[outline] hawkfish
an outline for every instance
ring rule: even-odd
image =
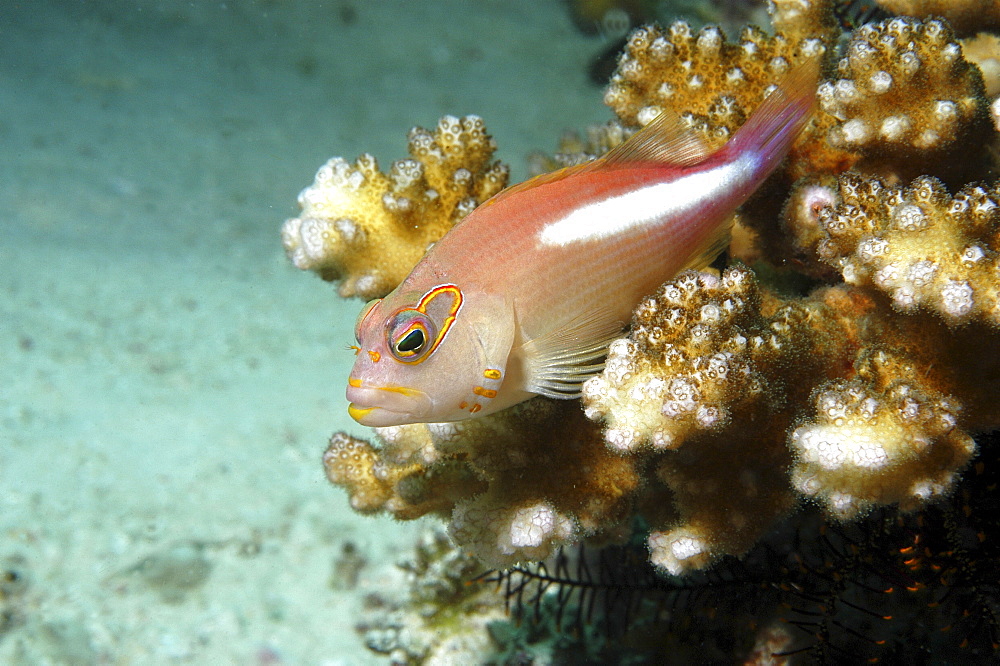
[[[480,205],[431,246],[406,279],[386,297],[368,303],[356,320],[357,356],[346,388],[350,415],[362,425],[387,426],[423,422],[451,422],[490,414],[537,395],[559,398],[578,398],[584,381],[599,372],[611,341],[620,336],[637,304],[682,270],[706,268],[728,244],[734,213],[777,167],[812,114],[819,67],[814,59],[796,66],[722,147],[712,151],[674,113],[663,112],[624,143],[591,162],[540,175],[505,190]]]

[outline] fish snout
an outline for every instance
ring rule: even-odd
[[[422,421],[424,417],[430,413],[433,403],[428,395],[418,389],[399,386],[375,386],[363,385],[362,380],[351,377],[347,390],[347,398],[350,403],[348,410],[350,416],[363,425],[377,427],[408,424]]]

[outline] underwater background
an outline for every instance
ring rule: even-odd
[[[584,35],[558,0],[310,1],[31,0],[0,5],[0,420],[0,663],[11,664],[352,664],[385,663],[366,651],[353,629],[365,593],[400,582],[394,564],[422,526],[357,516],[324,477],[320,457],[331,431],[366,432],[348,418],[343,395],[358,301],[341,301],[331,286],[290,266],[280,245],[280,223],[297,212],[296,196],[328,157],[372,152],[385,164],[404,156],[406,131],[413,125],[434,126],[441,114],[482,114],[517,182],[525,177],[528,152],[552,149],[561,130],[609,119],[598,86],[588,80],[588,62],[608,44],[600,32]]]
[[[384,170],[405,155],[410,127],[435,128],[442,116],[480,115],[515,183],[556,165],[548,155],[573,143],[561,134],[615,118],[601,100],[630,26],[683,17],[694,27],[674,30],[678,45],[696,40],[710,58],[719,34],[698,27],[718,22],[732,39],[744,24],[772,25],[761,0],[2,0],[0,12],[0,665],[179,664],[272,665],[642,663],[862,663],[996,663],[1000,648],[1000,513],[995,348],[998,315],[983,329],[884,308],[857,318],[872,326],[909,321],[941,333],[943,355],[920,357],[922,380],[954,370],[981,421],[968,424],[980,451],[951,493],[916,512],[899,514],[889,499],[854,522],[832,520],[820,502],[800,502],[747,552],[733,548],[712,567],[674,578],[653,567],[649,517],[674,505],[646,506],[630,522],[544,560],[488,573],[468,541],[455,548],[431,518],[403,522],[355,513],[349,503],[359,497],[327,482],[322,457],[331,434],[361,451],[373,433],[349,419],[344,395],[360,299],[341,299],[335,285],[293,267],[282,247],[281,224],[301,213],[296,198],[329,158],[374,154]],[[889,170],[946,176],[953,191],[969,180],[996,181],[1000,100],[987,123],[980,68],[993,101],[1000,93],[1000,37],[958,78],[939,62],[958,52],[934,47],[946,32],[935,19],[884,21],[891,0],[778,0],[786,25],[807,5],[836,19],[825,44],[842,51],[888,35],[916,34],[937,83],[900,88],[899,105],[869,96],[857,114],[940,114],[940,102],[977,90],[972,142],[938,155],[888,153]],[[767,256],[753,269],[795,305],[814,284],[841,280],[812,256],[763,242]],[[784,456],[787,420],[813,417],[811,392],[826,380],[807,376],[795,413],[748,409],[744,423],[719,433],[719,442],[767,441],[751,423],[769,421]],[[973,197],[990,220],[981,242],[1000,263],[1000,184],[991,190],[941,197],[931,215],[949,234],[968,231],[943,211]],[[761,486],[792,498],[785,467],[741,448],[735,465],[705,465],[726,448],[689,447],[697,471],[775,471],[782,483]],[[721,498],[719,517],[739,524],[759,486],[746,482],[743,495],[697,481],[686,490]],[[530,468],[561,477],[557,446],[535,447],[544,454],[503,477],[545,493]],[[617,115],[633,126],[647,84],[667,85],[653,67],[638,81],[634,99],[619,79]],[[783,282],[766,264],[776,258],[812,262],[817,282]],[[599,429],[573,407],[537,429],[585,425],[598,452],[606,451]],[[1000,1],[955,0],[980,28],[979,11],[1000,32]],[[828,163],[808,152],[846,191],[859,176],[844,173],[859,155]],[[516,457],[536,442],[509,429],[519,446],[484,437],[481,447]],[[819,210],[803,205],[784,217],[808,232]],[[671,471],[636,456],[642,483]],[[655,54],[630,42],[624,63],[637,67]],[[852,351],[823,370],[846,378],[855,361]],[[898,73],[910,62],[888,47],[885,67]],[[877,179],[868,181],[884,201],[896,196]],[[694,97],[715,96],[692,75]],[[751,30],[739,49],[769,40]],[[681,485],[652,487],[658,502]],[[594,467],[568,459],[584,480]],[[426,477],[447,490],[432,464]]]

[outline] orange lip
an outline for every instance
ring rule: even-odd
[[[420,390],[402,386],[367,386],[360,378],[350,377],[348,383],[346,396],[350,404],[348,408],[349,415],[355,420],[363,425],[378,427],[417,422],[431,411],[432,402],[427,394]]]
[[[349,415],[356,421],[363,424],[363,418],[376,409],[377,408],[360,408],[351,403],[348,408]]]

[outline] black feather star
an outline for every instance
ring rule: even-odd
[[[1000,433],[979,438],[980,453],[952,496],[918,512],[903,514],[890,507],[877,510],[857,522],[844,524],[828,523],[816,506],[804,506],[741,559],[727,557],[709,570],[681,577],[665,576],[650,565],[644,544],[645,528],[637,524],[635,538],[629,544],[598,547],[581,546],[560,551],[550,560],[486,573],[477,579],[498,586],[514,622],[538,634],[563,634],[559,649],[569,664],[583,654],[604,664],[654,659],[658,663],[726,663],[772,659],[784,663],[998,663],[1000,651]]]

